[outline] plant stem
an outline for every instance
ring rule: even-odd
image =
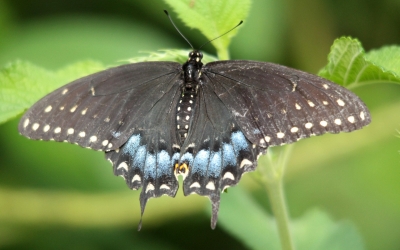
[[[284,148],[278,149],[279,152],[269,152],[266,156],[268,159],[268,164],[260,164],[259,168],[264,180],[266,184],[266,188],[269,198],[271,205],[272,211],[275,217],[282,249],[285,250],[293,250],[295,249],[291,233],[290,232],[290,221],[288,213],[284,195],[283,182],[284,171],[288,157],[291,152],[292,145],[289,145]],[[262,163],[262,160],[259,162]],[[274,151],[276,150],[274,147]]]

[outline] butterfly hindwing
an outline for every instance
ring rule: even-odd
[[[170,84],[172,86],[152,107],[135,125],[131,136],[126,143],[118,149],[106,152],[106,158],[113,164],[114,174],[123,177],[130,188],[135,189],[142,188],[140,198],[142,215],[148,199],[154,197],[158,197],[162,195],[168,195],[174,197],[178,188],[178,183],[174,173],[173,165],[178,161],[180,153],[177,147],[178,139],[175,130],[169,128],[175,128],[175,116],[176,108],[180,95],[181,80],[178,76]]]
[[[252,145],[240,130],[228,109],[213,92],[209,82],[206,81],[201,84],[196,105],[191,128],[185,143],[182,148],[182,156],[180,160],[180,164],[188,163],[189,170],[187,175],[184,175],[183,187],[185,195],[196,193],[203,196],[208,196],[212,203],[212,218],[211,225],[213,229],[216,224],[221,192],[227,187],[236,185],[239,181],[243,173],[255,170],[257,162],[257,157],[261,149]]]

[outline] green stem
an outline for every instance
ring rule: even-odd
[[[295,249],[291,233],[290,232],[290,221],[287,206],[285,200],[283,185],[283,181],[284,171],[287,161],[288,157],[291,152],[292,145],[285,146],[287,147],[280,149],[276,149],[279,151],[277,155],[270,151],[266,156],[268,159],[268,164],[260,164],[259,168],[264,180],[265,180],[267,193],[268,193],[271,205],[272,211],[276,220],[281,246],[283,250],[293,250]],[[276,150],[274,147],[274,151]]]

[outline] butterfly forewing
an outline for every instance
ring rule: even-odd
[[[24,115],[19,125],[20,133],[32,139],[64,141],[77,144],[81,146],[104,151],[119,148],[131,136],[136,123],[142,119],[152,108],[157,101],[161,99],[170,88],[177,86],[176,77],[180,74],[181,68],[179,64],[171,62],[150,62],[125,65],[103,71],[77,80],[56,90],[33,105]]]
[[[252,142],[263,147],[279,145],[294,142],[300,139],[329,132],[329,133],[348,132],[362,127],[370,123],[369,112],[365,105],[355,94],[336,84],[317,76],[271,63],[248,61],[220,61],[207,64],[204,70],[206,76],[213,85],[215,93],[230,110],[247,138]]]

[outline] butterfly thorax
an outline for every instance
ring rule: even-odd
[[[176,113],[176,127],[177,135],[182,146],[187,136],[192,118],[195,105],[198,87],[200,80],[202,64],[201,60],[202,58],[202,53],[197,51],[193,51],[189,53],[189,58],[187,62],[182,66],[183,70],[183,78],[184,82],[181,88],[181,94],[180,99],[177,106]]]

